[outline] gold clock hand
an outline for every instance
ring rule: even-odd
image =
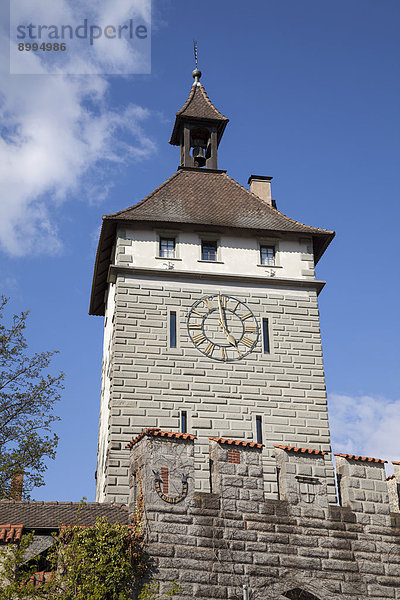
[[[242,353],[239,349],[237,343],[237,342],[234,337],[230,334],[228,332],[227,337],[227,339],[230,344],[234,346],[237,351],[239,355],[242,355]]]
[[[228,336],[229,332],[229,331],[227,327],[226,316],[226,315],[223,309],[221,301],[221,297],[222,296],[218,295],[218,302],[220,317],[220,321],[219,321],[224,331]]]

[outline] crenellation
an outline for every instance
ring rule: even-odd
[[[320,450],[289,447],[275,447],[276,462],[282,470],[280,481],[287,499],[273,500],[265,496],[263,480],[265,472],[261,467],[264,449],[261,445],[230,439],[209,439],[212,493],[196,493],[193,479],[197,440],[187,436],[144,430],[143,436],[132,443],[130,464],[131,476],[130,506],[133,511],[139,476],[150,533],[148,548],[158,570],[159,581],[166,583],[175,579],[184,587],[177,600],[185,600],[200,592],[186,584],[191,581],[201,581],[207,590],[207,599],[237,597],[244,580],[252,590],[266,589],[271,596],[300,585],[315,594],[329,593],[329,597],[342,597],[345,592],[350,600],[364,600],[366,596],[381,599],[397,595],[382,595],[381,590],[398,590],[399,562],[392,545],[400,543],[400,530],[383,514],[358,512],[349,507],[327,504],[328,492],[324,482],[330,464]],[[166,502],[156,491],[156,474],[162,465],[174,474],[176,502]],[[311,502],[310,483],[305,483],[313,477],[318,478],[320,490]],[[182,474],[188,475],[189,487],[182,498]],[[386,483],[371,470],[373,485]],[[367,474],[368,466],[355,469],[358,477]],[[192,570],[203,575],[192,578],[187,574]],[[227,578],[213,577],[225,573]]]

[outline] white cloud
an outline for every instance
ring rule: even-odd
[[[391,460],[400,460],[400,445],[398,439],[400,428],[400,400],[390,400],[383,398],[364,396],[352,397],[347,395],[331,394],[329,398],[330,421],[332,437],[332,443],[334,451]]]
[[[56,213],[60,204],[77,197],[77,191],[90,202],[95,197],[102,199],[113,184],[106,176],[105,163],[122,164],[131,160],[145,159],[155,151],[155,145],[145,132],[143,125],[150,113],[145,108],[131,104],[121,109],[110,109],[107,105],[108,81],[102,76],[72,77],[63,75],[17,76],[8,74],[7,51],[9,40],[8,31],[2,30],[0,34],[0,52],[4,62],[0,68],[0,176],[2,197],[0,204],[0,247],[12,256],[21,256],[28,253],[55,252],[63,245],[58,234]],[[68,2],[63,1],[63,10],[68,11]],[[47,66],[39,64],[45,74]],[[105,3],[97,1],[97,9]]]

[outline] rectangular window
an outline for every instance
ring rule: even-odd
[[[273,246],[269,246],[261,245],[260,248],[260,264],[263,265],[274,266],[275,264],[275,249]]]
[[[263,318],[262,321],[262,326],[263,346],[263,353],[267,354],[270,353],[270,349],[269,330],[269,325],[268,318]]]
[[[259,415],[257,415],[256,418],[256,435],[257,443],[261,444],[263,443],[262,430],[262,417]]]
[[[202,241],[202,260],[213,261],[217,261],[217,242],[215,241]]]
[[[183,433],[187,433],[187,413],[186,411],[182,411],[181,414],[181,432]]]
[[[177,346],[177,333],[176,312],[172,310],[169,314],[169,336],[170,348],[176,348]]]
[[[167,258],[175,258],[175,239],[171,238],[160,238],[159,255],[160,257]]]

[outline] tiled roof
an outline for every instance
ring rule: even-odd
[[[233,445],[234,446],[248,447],[261,449],[264,445],[259,443],[243,440],[237,440],[222,438],[213,437],[209,437],[209,439],[217,442],[221,444]]]
[[[56,529],[63,525],[74,524],[89,525],[93,525],[98,518],[104,516],[111,522],[117,522],[123,524],[129,524],[129,519],[128,508],[124,505],[119,504],[97,503],[59,502],[11,501],[0,501],[0,523],[23,523],[25,529],[34,529],[45,528]]]
[[[146,435],[154,437],[159,437],[175,439],[181,439],[193,441],[196,437],[196,436],[186,433],[166,431],[163,431],[159,428],[144,428],[141,433],[137,436],[130,442],[126,446],[127,449],[130,449],[142,439]]]
[[[23,529],[23,525],[14,525],[8,524],[6,525],[0,525],[0,543],[5,543],[18,542],[21,538]]]
[[[203,85],[194,83],[191,88],[189,96],[187,100],[180,110],[176,114],[176,116],[196,117],[197,118],[206,119],[229,120],[221,113],[220,113],[211,101],[208,96]]]
[[[183,121],[212,121],[217,125],[218,141],[220,141],[224,130],[229,119],[220,113],[211,101],[208,96],[203,85],[194,83],[192,87],[189,96],[187,100],[180,110],[176,114],[176,119],[170,141],[171,145],[180,145],[180,128]]]
[[[325,455],[327,454],[327,452],[315,449],[306,448],[302,448],[290,446],[280,445],[274,445],[275,448],[279,448],[284,450],[301,454]]]
[[[380,463],[383,464],[388,462],[385,460],[374,458],[355,455],[342,453],[335,453],[334,456],[337,456],[345,458],[351,460],[366,462]]]
[[[195,226],[225,228],[242,231],[247,230],[253,234],[261,235],[284,232],[308,235],[312,236],[315,260],[317,262],[334,236],[332,231],[312,227],[291,219],[259,198],[222,171],[218,171],[181,167],[178,171],[157,188],[142,201],[124,210],[103,217],[103,222],[97,254],[93,282],[90,309],[90,314],[104,314],[104,294],[107,283],[107,277],[117,224],[127,226],[139,223],[175,226],[182,224],[189,224]]]
[[[248,229],[302,233],[332,235],[332,232],[303,224],[288,217],[262,200],[222,171],[213,171],[188,167],[180,169],[160,186],[139,203],[119,212],[103,217],[107,220],[132,221],[171,222]]]
[[[398,461],[392,461],[392,464],[395,465],[400,465],[400,462]]]

